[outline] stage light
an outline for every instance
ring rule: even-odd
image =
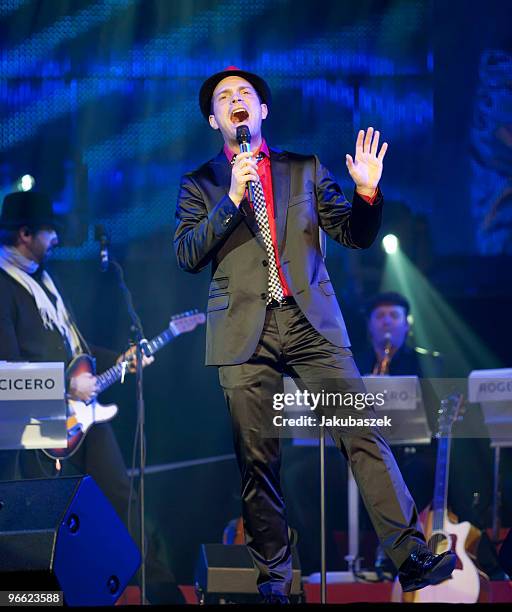
[[[35,180],[31,175],[27,174],[20,177],[17,182],[17,187],[18,191],[25,191],[23,192],[29,191],[33,188],[35,184]]]
[[[393,234],[387,234],[382,240],[382,245],[385,251],[389,255],[394,254],[398,251],[399,243],[398,238]]]
[[[443,362],[433,359],[426,359],[421,363],[423,377],[439,378],[441,369],[444,377],[453,377],[464,376],[473,369],[485,369],[491,367],[500,367],[501,360],[490,351],[470,326],[466,323],[462,317],[446,300],[433,285],[428,277],[420,271],[400,248],[394,255],[385,258],[385,266],[380,291],[397,291],[406,297],[410,304],[411,312],[414,316],[414,332],[415,352],[420,353],[423,346],[432,357],[443,355]],[[408,321],[411,326],[411,320],[408,316]]]

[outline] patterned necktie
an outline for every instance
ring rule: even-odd
[[[253,204],[256,221],[264,242],[268,258],[268,282],[267,305],[273,300],[282,301],[284,296],[278,272],[268,217],[266,202],[261,182],[259,179],[254,185],[254,200]],[[263,154],[259,153],[257,157],[258,162],[263,158]],[[231,161],[232,166],[236,158],[236,154]]]

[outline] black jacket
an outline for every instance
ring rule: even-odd
[[[182,178],[176,212],[175,251],[180,268],[195,273],[211,263],[212,275],[208,304],[206,365],[230,365],[246,362],[254,352],[262,331],[265,317],[268,269],[266,250],[261,236],[255,229],[255,217],[249,207],[236,207],[228,196],[231,177],[231,167],[223,151],[217,157]],[[356,194],[350,205],[335,179],[316,157],[271,150],[270,155],[279,257],[284,275],[297,303],[312,325],[328,340],[336,346],[350,346],[347,330],[326,269],[320,246],[320,228],[340,244],[352,248],[365,248],[370,246],[376,237],[380,226],[383,199],[380,191],[374,204],[370,205]]]
[[[0,268],[0,361],[63,362],[67,365],[71,359],[61,335],[56,329],[50,330],[45,328],[33,297],[27,290],[4,271]],[[114,363],[117,356],[115,352],[97,347],[90,347],[97,361],[97,370],[100,372],[109,367]]]

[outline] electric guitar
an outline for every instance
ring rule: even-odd
[[[427,508],[420,516],[428,546],[432,553],[437,554],[450,550],[457,555],[456,566],[450,578],[439,584],[428,586],[413,592],[403,593],[397,579],[393,589],[392,600],[410,603],[475,603],[479,599],[481,580],[483,578],[467,552],[469,548],[474,546],[480,535],[479,531],[468,522],[456,523],[456,517],[447,511],[447,498],[452,426],[461,412],[463,404],[463,395],[457,394],[442,400],[438,415],[438,442],[434,494],[431,509]]]
[[[62,449],[43,449],[44,454],[57,461],[67,459],[77,451],[91,426],[95,424],[109,421],[115,417],[119,409],[115,404],[107,405],[102,405],[94,399],[88,402],[71,399],[67,399],[67,447]],[[193,331],[199,325],[205,323],[205,315],[196,311],[191,311],[172,317],[168,328],[150,341],[143,342],[143,351],[145,356],[151,356],[181,334]],[[75,377],[83,373],[88,372],[94,375],[95,371],[94,359],[90,355],[82,354],[76,356],[69,365],[66,372],[68,382]],[[97,377],[98,395],[123,377],[126,369],[126,364],[118,363]]]

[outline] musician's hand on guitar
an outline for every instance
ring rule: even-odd
[[[117,360],[117,363],[127,362],[127,369],[129,373],[135,374],[137,365],[136,352],[136,346],[133,346],[124,353],[119,356]],[[143,358],[142,362],[143,368],[149,365],[154,362],[154,356],[148,357],[143,354]]]
[[[74,399],[87,402],[93,399],[97,393],[97,378],[87,371],[72,378],[71,379],[69,385],[69,396]]]

